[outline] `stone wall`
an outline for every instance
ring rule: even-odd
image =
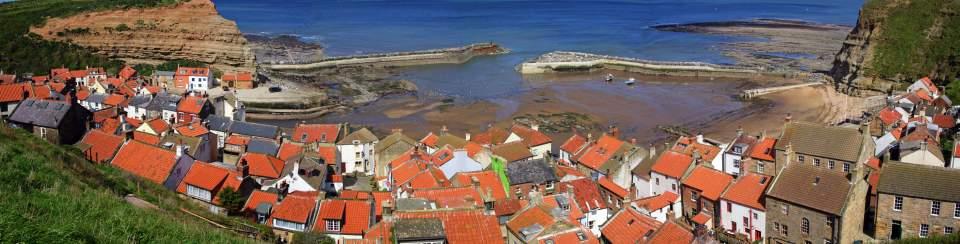
[[[382,53],[359,55],[335,57],[323,59],[316,62],[303,64],[277,64],[265,65],[267,69],[280,70],[317,69],[341,66],[360,65],[366,65],[392,67],[439,64],[457,64],[464,63],[477,56],[499,54],[507,52],[494,43],[479,43],[457,48],[437,49],[419,51],[403,52]]]
[[[773,198],[767,198],[766,207],[767,211],[766,230],[770,243],[778,243],[777,241],[785,243],[804,243],[804,241],[810,241],[813,243],[824,243],[824,240],[836,240],[835,231],[840,221],[838,217],[833,215],[786,202]],[[802,233],[801,224],[805,217],[809,222],[809,234]],[[783,235],[783,226],[787,226],[787,235]],[[788,206],[787,214],[783,212],[782,206]],[[828,219],[832,219],[834,223],[830,225]],[[839,242],[833,241],[834,244]]]
[[[901,235],[902,238],[913,238],[918,237],[921,223],[930,225],[929,235],[940,235],[944,233],[944,227],[953,227],[955,232],[960,228],[960,218],[954,218],[954,211],[958,204],[953,202],[941,202],[940,210],[940,214],[936,216],[931,215],[931,200],[918,198],[907,197],[903,197],[902,210],[898,211],[893,210],[895,195],[880,193],[878,197],[877,215],[875,220],[876,228],[876,233],[874,237],[879,240],[889,240],[892,232],[892,224],[895,219],[901,221],[902,230]]]

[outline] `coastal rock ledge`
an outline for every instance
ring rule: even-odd
[[[215,68],[226,71],[244,70],[252,72],[255,68],[255,57],[235,23],[220,16],[211,0],[194,0],[160,8],[114,10],[84,13],[68,17],[47,19],[45,26],[30,28],[32,32],[46,39],[69,42],[92,49],[98,53],[134,64],[139,63],[155,64],[170,60],[181,59],[195,60],[207,63]]]

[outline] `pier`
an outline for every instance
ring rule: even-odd
[[[492,55],[507,53],[507,50],[494,43],[478,43],[462,47],[403,52],[379,53],[325,58],[315,62],[298,64],[282,64],[284,63],[262,65],[264,68],[272,70],[305,70],[347,66],[371,66],[394,67],[423,65],[440,64],[459,64],[464,63],[477,56]]]
[[[764,67],[735,65],[725,65],[700,62],[685,62],[659,61],[610,56],[577,52],[557,51],[545,54],[532,60],[527,61],[519,65],[516,69],[523,74],[537,74],[559,72],[590,72],[604,69],[615,70],[652,75],[660,75],[710,77],[749,78],[751,77],[766,76],[784,78],[794,78],[804,75],[800,72],[771,70]]]
[[[803,87],[813,86],[818,85],[824,84],[820,82],[809,82],[800,84],[772,87],[753,89],[745,90],[741,93],[740,98],[746,100],[748,100],[760,96],[787,90]]]

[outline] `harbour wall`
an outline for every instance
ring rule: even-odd
[[[770,70],[759,66],[724,65],[699,62],[680,62],[647,60],[601,55],[587,53],[559,51],[545,54],[535,59],[520,64],[516,69],[523,74],[534,74],[576,72],[590,72],[600,70],[614,70],[651,75],[690,76],[697,77],[753,78],[760,77],[795,78],[801,78],[807,74],[803,72]]]
[[[507,50],[494,43],[478,43],[462,47],[404,52],[395,52],[345,56],[326,58],[315,62],[299,64],[264,64],[263,67],[273,70],[300,70],[319,69],[344,66],[372,66],[395,67],[438,64],[459,64],[464,63],[477,56],[502,54],[507,52]]]

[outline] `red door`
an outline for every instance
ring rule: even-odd
[[[738,229],[737,228],[737,223],[735,221],[731,221],[731,231],[732,233],[736,233]]]
[[[754,239],[755,241],[762,240],[762,235],[760,230],[755,230],[755,235]]]

